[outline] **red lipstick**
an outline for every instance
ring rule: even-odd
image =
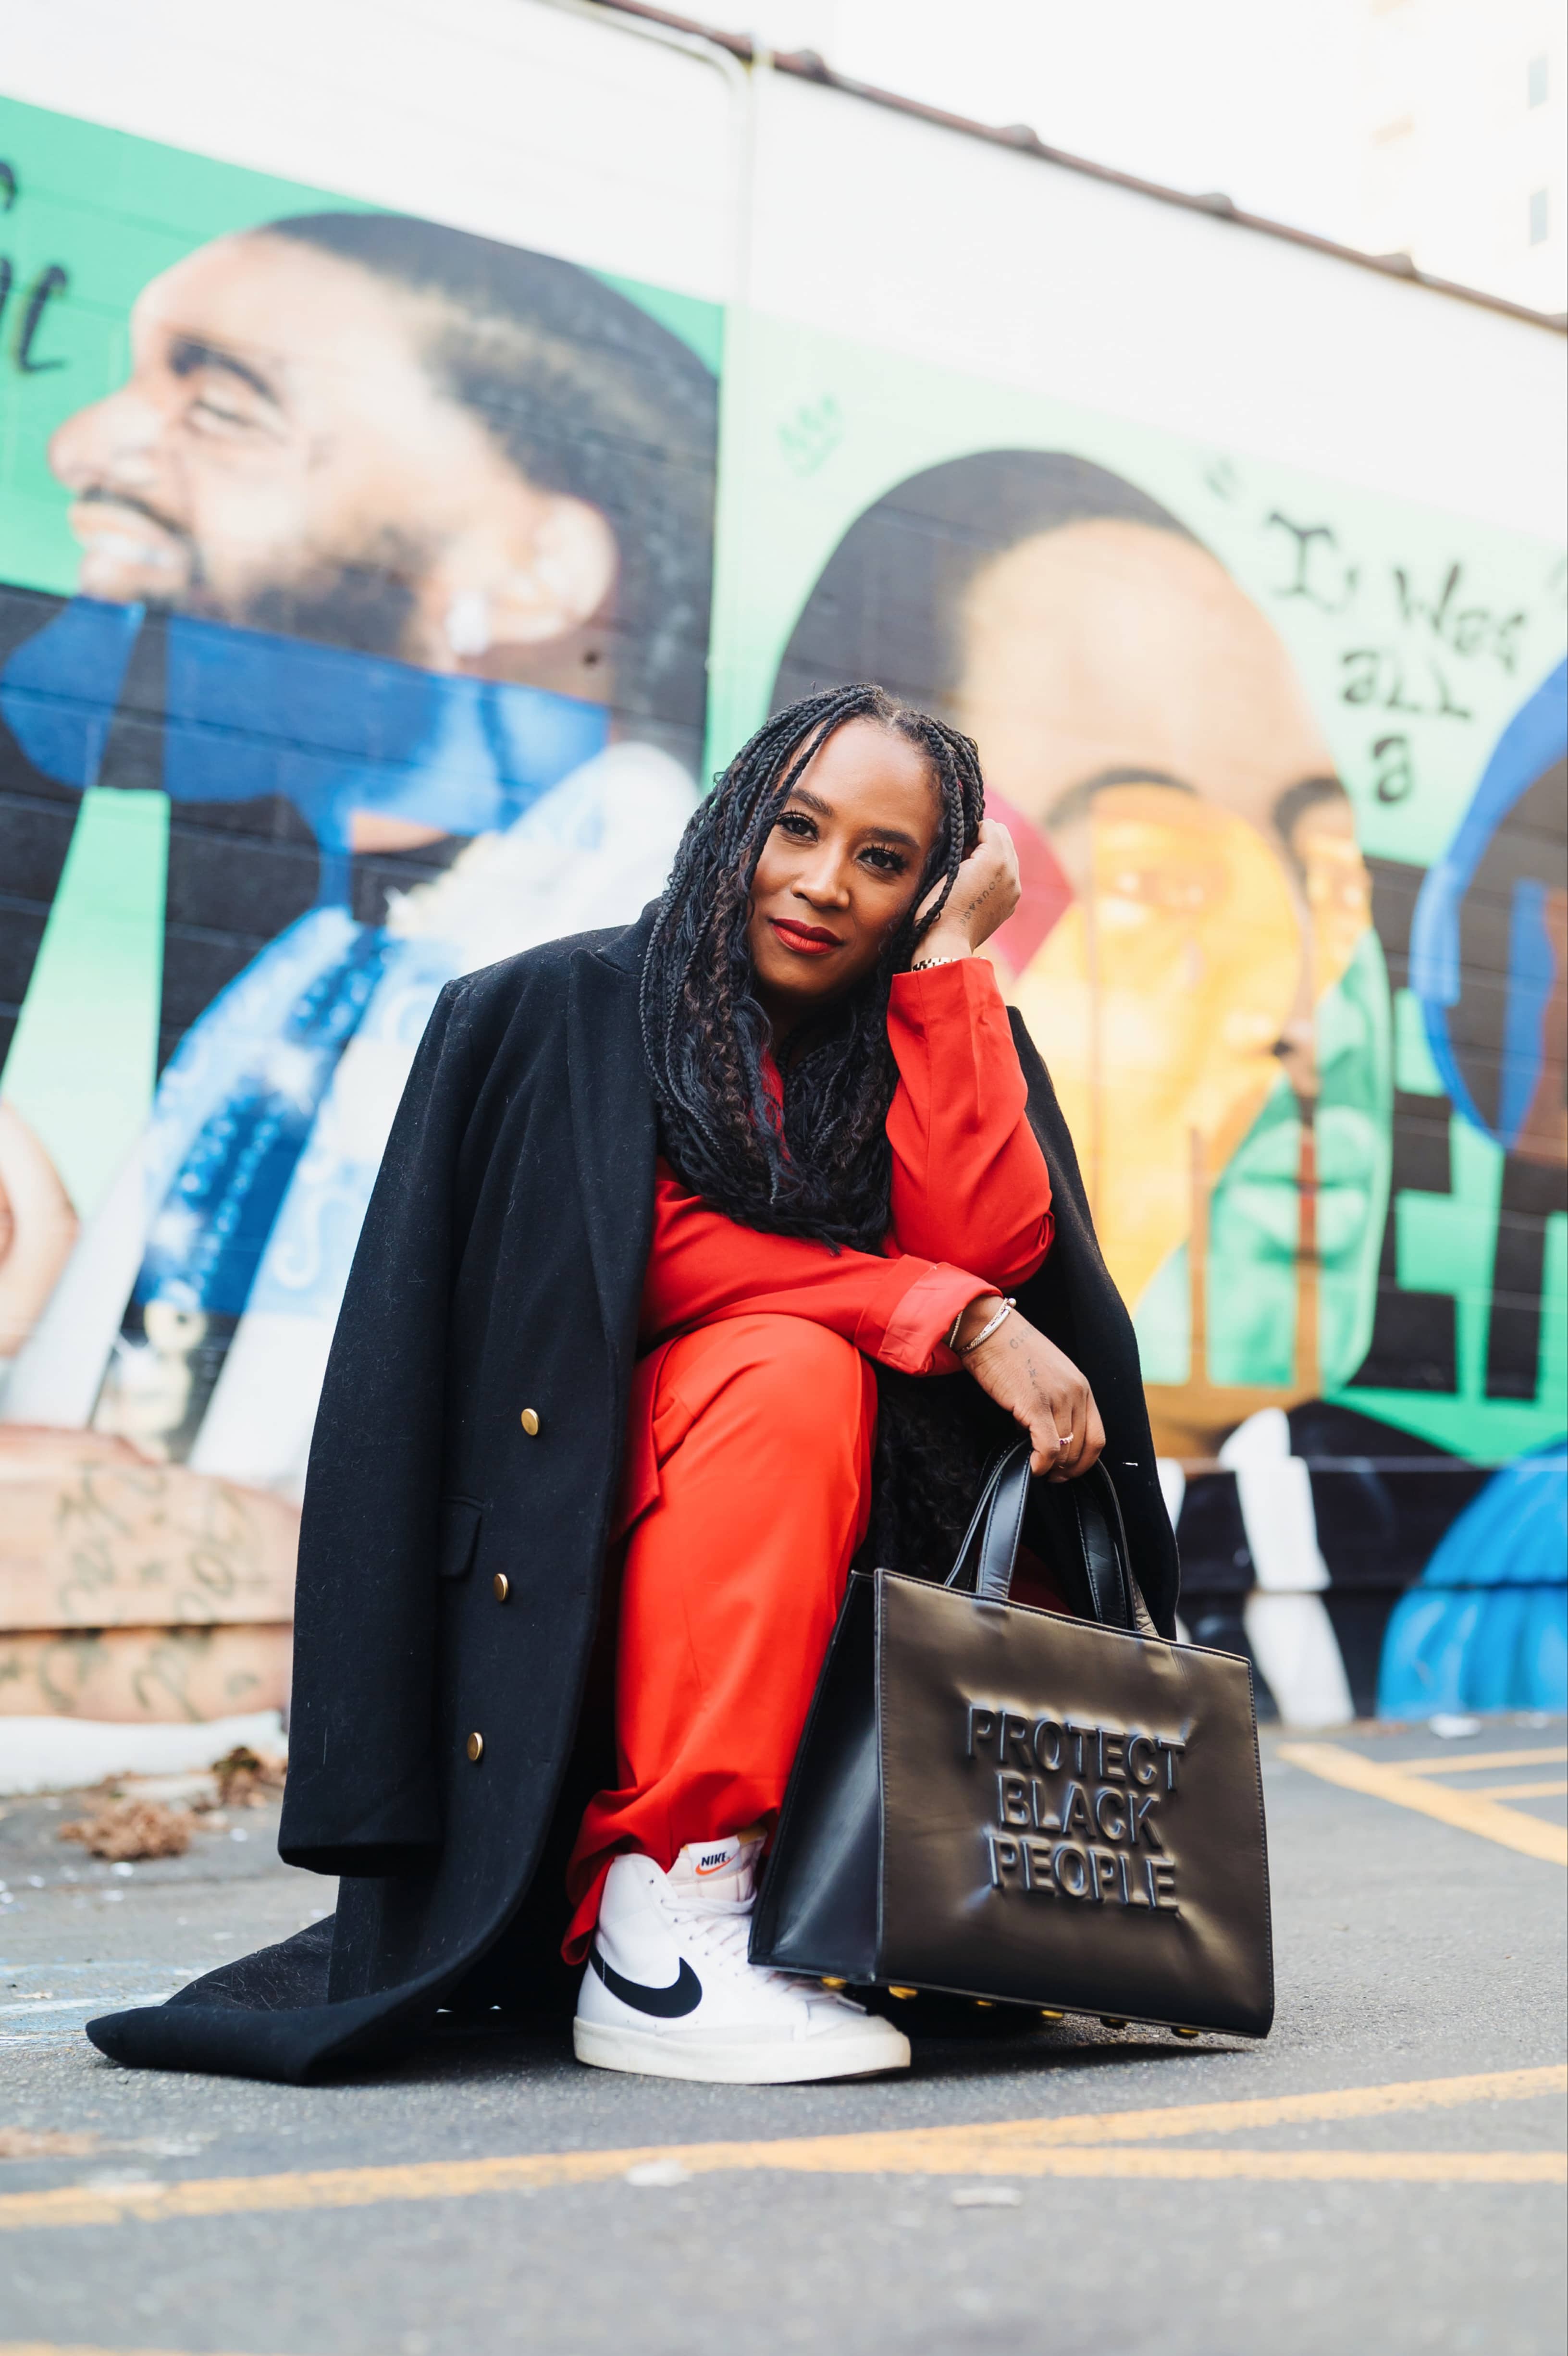
[[[782,945],[793,951],[806,955],[822,955],[842,946],[839,937],[823,928],[804,925],[789,919],[769,917],[769,922]]]

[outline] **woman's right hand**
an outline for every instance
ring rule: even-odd
[[[1007,828],[997,820],[982,820],[975,848],[960,865],[941,916],[914,952],[917,962],[972,956],[1017,907],[1022,889],[1016,851]],[[939,883],[921,904],[920,915],[939,898],[941,887]]]
[[[1104,1428],[1087,1380],[1071,1360],[1015,1309],[988,1339],[961,1357],[961,1363],[990,1398],[1008,1411],[1029,1436],[1032,1447],[1031,1472],[1058,1482],[1079,1477],[1092,1467],[1105,1446]],[[960,1346],[980,1331],[1004,1304],[997,1295],[978,1298],[964,1313],[954,1340]]]

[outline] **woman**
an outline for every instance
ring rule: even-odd
[[[866,686],[809,699],[757,733],[693,821],[663,900],[628,931],[555,944],[447,987],[432,1020],[391,1139],[349,1288],[317,1419],[302,1536],[285,1859],[345,1876],[336,1920],[197,1983],[167,2006],[91,2023],[93,2041],[120,2060],[295,2078],[409,2044],[436,2013],[537,2008],[557,1944],[582,1973],[576,2048],[598,2064],[693,2077],[805,2079],[904,2065],[903,2037],[840,1999],[753,1971],[744,1955],[752,1871],[781,1792],[852,1556],[944,1569],[986,1452],[1022,1423],[1038,1472],[1071,1478],[1106,1445],[1156,1623],[1171,1628],[1176,1569],[1154,1466],[1130,1326],[1095,1251],[1073,1155],[1042,1070],[973,954],[1017,893],[1006,837],[986,827],[972,745]]]

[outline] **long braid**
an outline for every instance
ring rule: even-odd
[[[886,1030],[890,981],[940,916],[983,817],[983,788],[974,744],[946,724],[898,704],[878,687],[861,683],[810,697],[769,720],[737,754],[686,829],[650,941],[642,977],[640,1023],[660,1116],[662,1150],[681,1177],[714,1207],[750,1227],[878,1250],[887,1233],[891,1160],[884,1126],[897,1076]],[[888,942],[876,969],[797,1045],[784,1070],[782,1119],[763,1077],[769,1027],[755,991],[747,937],[753,877],[764,845],[795,783],[827,737],[848,720],[868,717],[924,752],[942,806],[939,834],[908,916]],[[922,919],[914,913],[939,882],[940,894]]]

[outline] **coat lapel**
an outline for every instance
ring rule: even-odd
[[[574,1145],[578,1188],[606,1338],[614,1357],[631,1349],[651,1228],[657,1123],[640,1033],[638,984],[650,919],[647,916],[601,951],[579,950],[571,960],[568,981],[567,1046]]]

